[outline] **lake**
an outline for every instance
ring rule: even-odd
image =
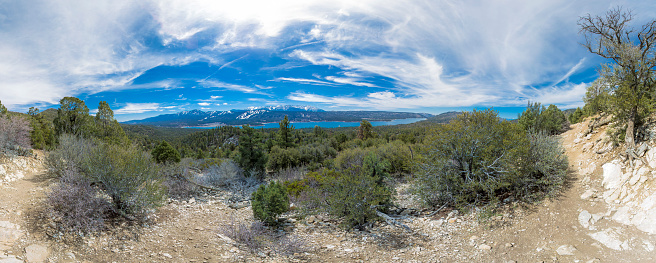
[[[295,129],[312,128],[318,126],[324,128],[352,127],[356,127],[360,126],[360,122],[349,122],[329,121],[324,122],[291,122]],[[390,125],[407,124],[414,123],[419,121],[426,120],[426,118],[410,118],[406,119],[399,119],[388,121],[369,121],[374,126],[381,126]],[[279,128],[279,123],[268,123],[258,126],[251,126],[254,128]],[[186,128],[209,129],[216,128],[214,127],[186,127]]]

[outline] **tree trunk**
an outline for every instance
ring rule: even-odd
[[[629,117],[627,121],[627,127],[625,137],[625,141],[627,149],[632,151],[635,147],[635,120],[637,113],[637,108],[633,107],[631,110]]]

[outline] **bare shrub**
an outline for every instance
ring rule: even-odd
[[[59,183],[52,188],[47,194],[46,198],[39,216],[48,221],[46,232],[52,238],[65,240],[74,239],[87,235],[97,233],[105,229],[107,219],[111,212],[111,205],[107,197],[103,195],[101,190],[93,186],[91,181],[71,170],[66,170],[60,179]]]
[[[30,133],[31,129],[30,122],[23,118],[15,116],[11,118],[7,116],[0,116],[0,153],[15,155],[29,155],[31,147]]]
[[[219,232],[224,235],[230,238],[236,242],[245,246],[248,250],[252,252],[256,252],[265,247],[268,242],[269,244],[269,238],[266,233],[266,230],[262,222],[255,222],[249,225],[246,223],[236,223],[233,217],[231,224],[226,224],[219,228]]]
[[[273,175],[273,179],[274,179],[280,182],[295,181],[300,180],[304,178],[306,173],[307,173],[307,168],[305,167],[294,167],[292,168],[282,169]]]
[[[233,217],[230,223],[222,225],[219,229],[219,233],[228,237],[243,246],[247,248],[249,252],[253,253],[262,252],[265,248],[269,248],[275,254],[283,256],[289,256],[309,251],[308,241],[297,235],[284,235],[276,237],[271,231],[266,228],[262,222],[255,222],[249,225],[248,223],[243,222],[237,223]]]
[[[307,240],[306,240],[301,237],[297,235],[283,235],[275,240],[271,248],[275,254],[286,256],[290,256],[296,254],[300,254],[309,250],[308,244]]]
[[[229,185],[231,182],[235,181],[244,180],[243,170],[231,159],[226,159],[228,160],[223,160],[220,164],[216,165],[212,165],[208,167],[203,171],[201,175],[196,177],[197,182],[201,184],[210,186],[215,187],[221,187]]]
[[[162,166],[161,173],[162,177],[164,178],[163,185],[166,189],[169,197],[179,199],[184,198],[188,198],[200,194],[202,189],[198,186],[188,181],[184,174],[188,171],[189,162],[184,161],[179,163],[168,163]]]

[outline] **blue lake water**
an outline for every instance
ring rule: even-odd
[[[318,126],[324,128],[353,127],[358,127],[360,124],[360,122],[348,122],[329,121],[325,122],[290,122],[296,129],[308,128],[312,128]],[[401,124],[408,124],[424,120],[427,118],[410,118],[406,119],[399,119],[388,121],[369,121],[374,126],[396,125]],[[279,123],[267,123],[260,126],[251,126],[254,128],[279,128]],[[186,127],[186,128],[209,129],[216,128],[214,127]]]

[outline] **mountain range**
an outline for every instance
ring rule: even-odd
[[[211,111],[192,110],[171,114],[165,114],[140,120],[134,120],[123,122],[126,124],[138,124],[151,125],[163,127],[194,127],[207,126],[240,125],[246,124],[251,125],[261,125],[265,123],[269,123],[280,122],[286,115],[291,122],[342,121],[356,122],[361,120],[378,121],[387,121],[396,119],[417,118],[429,118],[434,115],[426,113],[397,112],[377,111],[327,111],[311,106],[297,106],[285,105],[282,106],[251,107],[243,110]]]

